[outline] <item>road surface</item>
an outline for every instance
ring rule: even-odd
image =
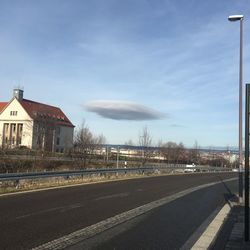
[[[236,191],[237,181],[221,182],[225,179],[237,177],[237,173],[228,173],[216,174],[201,173],[197,174],[176,175],[142,178],[86,185],[15,195],[0,197],[0,211],[1,215],[0,228],[0,249],[30,249],[106,219],[148,203],[177,193],[181,191],[207,183],[218,181],[222,183],[211,187],[202,189],[184,196],[131,221],[126,223],[124,232],[116,231],[113,238],[107,236],[108,242],[102,242],[100,247],[93,245],[99,249],[139,249],[148,246],[148,242],[153,242],[153,246],[168,246],[172,249],[178,249],[210,214],[216,209],[224,204],[226,198]],[[126,246],[125,242],[131,244]],[[167,234],[170,239],[166,239]]]

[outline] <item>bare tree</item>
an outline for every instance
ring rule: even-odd
[[[167,161],[169,163],[173,163],[177,164],[184,161],[185,159],[185,148],[183,143],[182,142],[178,144],[174,142],[169,141],[169,142],[162,144],[161,149],[163,155]]]
[[[34,128],[33,133],[33,137],[35,140],[35,144],[37,149],[43,151],[48,151],[53,152],[54,150],[55,137],[56,129],[56,120],[55,118],[46,116],[41,114],[37,114],[33,124]]]
[[[86,167],[86,163],[87,157],[92,146],[93,142],[93,136],[90,130],[87,125],[83,122],[80,127],[76,130],[74,140],[74,145],[75,151],[79,153],[83,156],[84,168]]]
[[[100,155],[102,151],[103,146],[106,142],[106,139],[104,135],[103,134],[96,136],[92,134],[92,143],[90,145],[90,159],[92,158],[91,156],[99,154]]]
[[[146,125],[143,129],[141,134],[139,134],[139,145],[141,148],[142,153],[141,157],[142,161],[142,166],[145,166],[146,162],[150,159],[152,155],[152,151],[150,147],[152,146],[152,138],[148,130],[147,126]]]
[[[186,150],[184,145],[181,141],[177,146],[176,151],[176,162],[177,164],[186,162]]]
[[[102,145],[106,144],[107,141],[105,136],[102,134],[101,134],[97,136],[96,139],[96,145],[99,149]]]
[[[190,157],[189,157],[191,162],[196,164],[200,164],[201,158],[200,152],[200,148],[197,141],[195,141],[193,148],[194,149],[190,149]]]
[[[75,152],[79,153],[82,155],[84,164],[84,169],[86,166],[86,162],[88,158],[90,160],[92,155],[94,154],[96,149],[100,150],[102,145],[106,142],[106,138],[102,135],[96,136],[91,132],[89,128],[86,124],[87,123],[83,122],[80,127],[76,130],[74,140],[74,146]]]

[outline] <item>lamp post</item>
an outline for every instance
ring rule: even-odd
[[[239,74],[239,199],[242,204],[243,201],[243,159],[242,140],[242,91],[243,71],[243,22],[244,16],[242,15],[232,15],[228,17],[229,22],[230,21],[240,21],[240,51]]]
[[[117,147],[117,159],[116,166],[118,169],[119,165],[119,153],[120,149],[118,145]]]
[[[249,139],[250,133],[249,128],[250,108],[249,106],[250,102],[250,83],[246,84],[246,94],[245,113],[245,221],[244,225],[245,227],[245,241],[249,241]]]

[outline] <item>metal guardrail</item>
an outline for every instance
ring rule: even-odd
[[[106,174],[137,173],[141,174],[146,173],[150,173],[164,170],[180,172],[185,172],[185,170],[190,169],[182,166],[170,166],[167,165],[163,166],[157,166],[159,167],[153,166],[133,168],[114,168],[92,169],[79,170],[63,171],[58,171],[36,172],[13,173],[0,174],[0,182],[7,181],[17,181],[31,179],[51,178],[60,177],[69,178],[72,176],[83,176],[99,174]],[[195,168],[196,172],[221,171],[219,172],[232,171],[232,169],[226,168],[206,166],[196,166]]]
[[[135,172],[142,173],[151,172],[155,170],[153,167],[144,167],[142,168],[116,168],[96,169],[91,169],[72,171],[60,171],[42,172],[12,173],[0,174],[0,181],[16,181],[28,179],[53,178],[54,177],[63,177],[70,178],[70,176],[82,176],[98,174],[107,174]]]

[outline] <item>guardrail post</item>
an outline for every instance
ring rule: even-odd
[[[20,185],[20,180],[18,178],[15,182],[15,188],[18,189]]]

